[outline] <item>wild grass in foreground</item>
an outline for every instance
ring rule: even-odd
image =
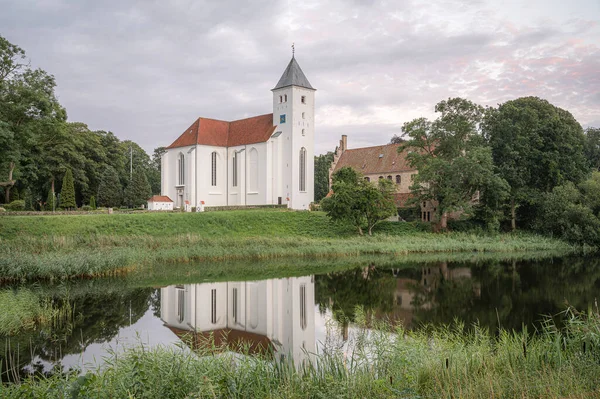
[[[541,333],[531,337],[526,333],[504,331],[494,334],[480,328],[466,329],[461,325],[414,332],[379,322],[374,329],[367,329],[367,321],[362,318],[360,331],[353,337],[347,353],[335,345],[326,348],[318,354],[307,354],[309,361],[295,365],[271,356],[241,356],[212,347],[192,353],[175,348],[162,347],[150,349],[139,346],[111,359],[106,367],[80,376],[75,374],[57,375],[47,378],[31,378],[18,385],[8,385],[0,388],[0,394],[6,397],[62,398],[66,396],[97,398],[111,397],[178,398],[360,398],[364,397],[385,398],[600,398],[600,318],[597,311],[588,315],[571,315],[565,328],[560,330],[549,322]]]

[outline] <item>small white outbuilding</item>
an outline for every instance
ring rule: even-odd
[[[147,201],[147,210],[173,210],[173,201],[167,196],[156,195],[152,197]]]

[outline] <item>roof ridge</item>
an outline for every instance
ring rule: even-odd
[[[250,119],[266,116],[271,115],[273,115],[273,112],[269,113],[258,115],[248,117],[240,119],[238,119],[230,121],[230,123],[247,120]]]
[[[381,147],[394,146],[398,146],[402,144],[400,143],[388,143],[388,144],[372,146],[356,148],[348,149],[347,149],[343,152],[359,150],[371,149]]]

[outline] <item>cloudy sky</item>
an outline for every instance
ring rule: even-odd
[[[402,123],[420,116],[432,117],[434,104],[449,97],[459,96],[490,106],[522,96],[539,96],[571,112],[583,126],[600,126],[600,0],[445,0],[349,1],[229,0],[0,0],[0,35],[25,49],[32,64],[56,76],[58,97],[72,120],[86,123],[93,129],[111,130],[121,139],[133,139],[151,153],[154,147],[168,145],[199,116],[230,120],[271,112],[271,92],[290,59],[292,41],[296,46],[296,58],[316,91],[316,154],[334,149],[341,134],[349,134],[349,148],[387,143],[392,135],[401,132]]]

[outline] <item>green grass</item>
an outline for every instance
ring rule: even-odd
[[[402,256],[413,253],[497,252],[544,251],[549,255],[573,251],[574,247],[558,240],[527,234],[478,235],[463,233],[433,234],[425,231],[424,225],[405,223],[382,223],[379,232],[372,237],[359,237],[350,226],[330,223],[323,212],[295,212],[276,210],[255,210],[202,213],[156,213],[109,215],[29,216],[0,217],[0,244],[4,250],[0,261],[0,280],[6,281],[42,279],[58,279],[118,275],[140,269],[147,270],[149,265],[203,261],[288,259],[374,255],[387,255]]]
[[[310,361],[295,365],[271,356],[234,356],[211,344],[193,353],[171,347],[145,348],[141,345],[109,359],[107,365],[81,376],[74,373],[27,379],[20,384],[0,387],[0,396],[48,398],[78,397],[95,398],[113,397],[174,398],[411,398],[600,398],[600,318],[596,311],[587,315],[572,315],[564,329],[558,329],[549,321],[541,333],[533,337],[525,333],[514,333],[503,330],[496,334],[480,328],[468,330],[459,324],[445,328],[411,331],[380,321],[373,330],[365,328],[370,324],[363,313],[358,324],[359,330],[350,343],[351,352],[345,352],[334,345],[319,354],[310,354]]]

